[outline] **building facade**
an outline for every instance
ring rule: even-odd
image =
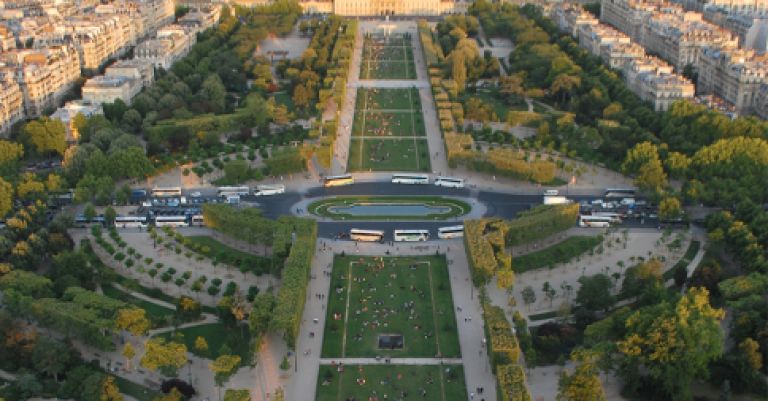
[[[757,113],[760,107],[759,102],[761,87],[768,82],[768,54],[758,55],[753,50],[733,50],[712,48],[706,49],[702,57],[702,63],[699,71],[698,88],[699,93],[706,94],[715,94],[734,105],[736,110],[740,115],[752,112]]]
[[[6,137],[13,125],[24,118],[24,113],[23,94],[20,87],[16,82],[12,74],[0,74],[0,137]]]

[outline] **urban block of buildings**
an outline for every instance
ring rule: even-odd
[[[436,16],[450,14],[464,14],[474,0],[298,0],[305,14],[334,14],[344,16]],[[231,0],[235,4],[251,7],[270,4],[274,0]],[[194,4],[196,0],[190,0],[190,4]]]
[[[101,112],[101,105],[120,99],[128,104],[143,88],[154,82],[154,68],[168,68],[187,54],[196,41],[196,34],[216,24],[221,12],[221,5],[210,5],[192,10],[172,25],[175,15],[174,2],[170,0],[131,0],[104,4],[91,0],[79,0],[62,4],[46,0],[16,0],[0,3],[0,85],[0,135],[7,134],[14,124],[26,118],[31,119],[50,113],[60,107],[82,76],[91,76],[82,87],[82,100],[68,103],[52,115],[63,120],[72,139],[77,137],[70,132],[69,122],[79,112],[88,115]],[[120,60],[130,49],[134,49],[134,59]],[[95,75],[104,70],[104,75]]]
[[[693,99],[695,92],[693,82],[673,72],[673,67],[660,58],[647,55],[644,48],[631,40],[626,34],[608,25],[599,23],[597,19],[577,4],[561,4],[553,7],[550,13],[552,19],[562,31],[572,34],[578,41],[579,45],[593,55],[601,57],[605,64],[622,72],[627,86],[642,99],[650,103],[656,111],[666,111],[674,101],[684,99]]]
[[[601,20],[622,31],[633,41],[644,47],[646,52],[655,54],[672,64],[678,73],[690,68],[698,74],[696,94],[702,97],[716,97],[728,103],[724,111],[732,109],[737,114],[765,115],[762,85],[768,84],[768,65],[764,56],[759,53],[768,46],[768,20],[758,17],[765,11],[768,0],[734,1],[717,0],[705,3],[684,0],[679,4],[661,0],[602,0],[601,5]],[[708,99],[707,104],[718,105],[720,101]],[[694,10],[703,10],[709,10],[706,15]],[[754,15],[743,14],[746,10]]]

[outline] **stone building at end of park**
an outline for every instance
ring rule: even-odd
[[[334,14],[344,16],[358,16],[362,17],[369,16],[434,16],[466,13],[468,7],[472,4],[473,0],[298,0],[305,13],[312,14]],[[233,0],[233,3],[245,6],[253,6],[270,4],[274,0]]]

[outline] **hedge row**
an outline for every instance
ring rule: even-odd
[[[239,240],[254,244],[273,245],[275,238],[276,222],[263,217],[259,209],[253,208],[236,209],[226,204],[205,204],[203,207],[203,213],[205,224],[208,227]]]
[[[503,220],[497,219],[480,219],[476,220],[464,220],[465,232],[464,237],[474,284],[479,286],[484,284],[496,274],[498,281],[498,285],[503,288],[510,288],[514,279],[512,269],[512,257],[505,249],[505,225]]]
[[[495,367],[506,364],[518,362],[520,354],[520,348],[517,340],[512,330],[512,326],[506,318],[504,312],[500,307],[492,305],[487,302],[483,302],[483,315],[485,322],[487,334],[489,338],[489,352],[491,356],[492,365]]]
[[[496,373],[497,379],[501,393],[501,401],[531,401],[531,397],[527,388],[525,374],[523,368],[518,364],[508,364],[504,365],[501,365],[496,368]]]
[[[576,202],[571,204],[555,205],[541,205],[531,210],[525,212],[519,213],[517,218],[507,222],[507,227],[506,242],[507,246],[514,246],[523,244],[542,239],[554,234],[568,229],[574,226],[578,220],[579,212],[579,206]]]
[[[292,244],[284,265],[282,277],[282,284],[277,297],[277,304],[273,316],[273,327],[280,330],[284,330],[286,341],[289,347],[294,348],[299,334],[299,330],[306,298],[312,260],[314,253],[317,235],[317,226],[315,220],[292,217],[285,217],[280,220],[282,226],[290,227],[295,235],[295,240]]]

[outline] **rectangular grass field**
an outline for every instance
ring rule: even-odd
[[[460,349],[447,265],[444,255],[400,257],[342,256],[338,255],[334,259],[323,343],[322,356],[326,358],[387,356],[394,357],[460,357]],[[380,336],[402,336],[402,347],[381,346]]]
[[[416,72],[414,64],[413,51],[410,38],[407,38],[401,35],[395,35],[387,39],[380,37],[375,37],[367,36],[364,40],[364,45],[362,55],[360,75],[360,79],[380,79],[384,80],[389,79],[416,79]]]
[[[362,139],[353,137],[350,144],[348,169],[352,171],[407,171],[430,172],[430,164],[427,141],[423,139],[416,139],[412,138],[402,139]]]
[[[368,89],[360,88],[357,94],[355,117],[353,122],[348,165],[350,171],[430,171],[430,160],[427,142],[421,139],[425,136],[424,123],[418,89],[412,88],[388,89],[376,88]]]
[[[319,373],[318,384],[315,401],[340,401],[353,400],[364,401],[373,399],[380,400],[419,400],[442,401],[463,401],[467,399],[467,393],[462,365],[343,365],[343,372],[339,372],[337,366],[321,365]]]

